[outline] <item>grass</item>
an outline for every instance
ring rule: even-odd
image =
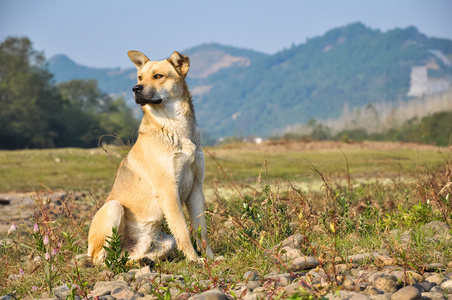
[[[451,240],[430,240],[422,227],[433,220],[441,220],[452,226],[452,187],[446,184],[451,181],[450,153],[435,150],[383,149],[332,148],[325,150],[291,150],[273,151],[272,147],[259,150],[241,145],[220,148],[208,148],[206,154],[207,213],[210,239],[215,255],[223,255],[226,260],[201,266],[187,262],[179,251],[169,261],[157,261],[155,268],[159,273],[179,274],[185,277],[185,283],[177,287],[193,294],[219,285],[224,291],[231,291],[235,283],[242,281],[245,272],[253,270],[262,277],[277,272],[285,274],[287,261],[279,261],[280,257],[269,255],[266,251],[292,234],[302,234],[306,237],[299,249],[303,254],[316,257],[327,275],[326,282],[311,282],[315,299],[329,291],[343,288],[336,279],[338,263],[347,269],[352,267],[347,257],[354,254],[384,250],[402,269],[423,273],[427,263],[446,263],[452,260]],[[83,298],[96,281],[103,280],[105,265],[90,269],[76,264],[75,256],[86,251],[86,242],[89,222],[96,210],[95,200],[89,195],[76,199],[70,196],[62,201],[64,205],[38,198],[31,219],[17,225],[17,230],[9,232],[7,243],[0,247],[0,269],[0,295],[15,292],[18,297],[31,298],[52,296],[53,288],[64,283],[76,287],[73,293]],[[108,189],[112,183],[117,164],[126,152],[120,148],[109,148],[107,152],[115,160],[113,164],[102,150],[63,149],[46,151],[32,151],[0,152],[2,191],[28,189],[39,185],[40,181],[53,188],[70,189]],[[163,299],[169,282],[151,293]],[[376,262],[369,260],[364,268],[371,269],[380,268]],[[402,239],[408,233],[409,241]],[[22,171],[13,172],[15,166]],[[275,296],[282,291],[274,290]],[[49,242],[43,242],[46,235]],[[37,232],[32,224],[37,224]]]
[[[321,173],[328,175],[342,176],[347,173],[347,167],[344,155],[348,158],[350,175],[356,179],[363,178],[393,178],[399,176],[412,176],[422,167],[434,168],[439,165],[444,164],[444,153],[440,153],[434,148],[427,150],[408,149],[400,150],[380,150],[352,148],[342,150],[338,148],[300,151],[278,150],[272,153],[261,151],[257,148],[250,149],[230,145],[226,147],[207,148],[205,153],[206,163],[205,184],[209,185],[212,181],[227,183],[223,171],[218,169],[217,161],[232,180],[240,182],[253,182],[261,172],[265,173],[269,179],[287,179],[293,181],[309,182],[318,179],[312,172],[311,162]],[[51,189],[74,190],[107,190],[111,188],[117,168],[128,150],[120,147],[108,147],[104,152],[101,148],[91,149],[80,149],[70,148],[62,149],[38,150],[0,151],[0,192],[19,191],[31,191],[40,189],[42,183]]]

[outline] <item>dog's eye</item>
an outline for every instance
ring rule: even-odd
[[[142,80],[142,76],[140,76],[142,75],[138,76],[138,80]]]
[[[163,77],[164,76],[160,74],[156,74],[155,76],[154,74],[154,79],[159,79]]]

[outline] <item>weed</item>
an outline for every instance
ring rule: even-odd
[[[107,253],[105,260],[105,265],[116,274],[119,274],[127,271],[127,264],[129,260],[129,254],[127,250],[123,250],[122,246],[121,235],[117,231],[117,227],[112,227],[112,236],[107,236],[106,241],[108,246],[103,247]]]

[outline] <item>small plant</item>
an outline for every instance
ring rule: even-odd
[[[112,236],[107,236],[107,242],[108,246],[102,247],[107,251],[107,255],[105,261],[106,266],[116,274],[120,274],[121,273],[126,272],[127,267],[126,266],[129,260],[129,252],[122,249],[122,245],[121,236],[117,231],[117,227],[112,227]]]

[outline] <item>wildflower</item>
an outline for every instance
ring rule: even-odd
[[[35,224],[33,228],[33,232],[36,233],[39,231],[39,227],[38,224]]]
[[[44,254],[46,255],[45,256],[46,260],[50,260],[50,254],[48,252]]]
[[[23,269],[19,269],[19,275],[22,277],[25,275]]]
[[[56,256],[58,253],[57,249],[55,248],[53,248],[51,254],[52,256]]]
[[[48,235],[45,235],[43,239],[43,241],[44,245],[48,245],[49,243],[49,239]]]
[[[32,286],[32,290],[35,291],[37,291],[37,287],[36,286]]]
[[[7,235],[8,233],[8,235],[17,230],[17,227],[15,223],[12,223],[12,224],[9,230],[8,231]]]

